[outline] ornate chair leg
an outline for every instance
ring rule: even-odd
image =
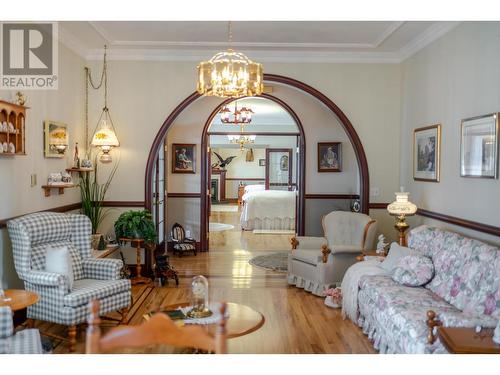
[[[120,324],[128,324],[127,316],[129,311],[128,307],[126,307],[119,310],[120,316],[121,314],[121,319],[119,323]]]
[[[69,351],[70,353],[74,352],[76,343],[76,339],[77,329],[76,325],[72,325],[68,327],[68,333],[69,347]]]

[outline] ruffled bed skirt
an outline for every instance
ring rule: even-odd
[[[303,279],[305,278],[292,274],[288,274],[287,280],[289,285],[295,285],[296,287],[304,289],[306,291],[310,292],[315,295],[323,297],[325,296],[324,291],[330,287],[330,285],[320,284],[311,280]]]
[[[256,229],[273,230],[295,230],[295,217],[283,217],[267,218],[269,217],[261,218],[257,218],[245,220],[242,213],[241,221],[241,225],[243,230],[252,230]]]

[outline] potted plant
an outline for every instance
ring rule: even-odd
[[[152,215],[148,210],[136,211],[131,210],[121,214],[114,225],[116,237],[117,239],[122,238],[141,238],[145,240],[145,243],[150,245],[155,244],[157,238],[155,225],[152,219]]]
[[[98,172],[97,155],[94,161],[94,170],[87,172],[80,172],[80,180],[79,185],[81,194],[82,206],[81,212],[90,219],[92,228],[92,248],[96,250],[102,235],[98,233],[98,228],[106,214],[106,211],[103,207],[103,202],[112,180],[118,167],[118,161],[113,167],[105,183],[101,184],[98,181]]]

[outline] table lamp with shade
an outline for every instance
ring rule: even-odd
[[[408,200],[409,192],[403,192],[404,188],[401,188],[401,191],[395,193],[396,197],[396,201],[393,202],[386,207],[390,215],[396,216],[396,223],[394,227],[399,233],[399,243],[402,247],[407,245],[405,232],[409,228],[409,224],[406,221],[406,216],[411,216],[415,214],[417,210],[417,206]]]

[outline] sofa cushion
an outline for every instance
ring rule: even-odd
[[[390,247],[390,249],[387,256],[381,264],[381,267],[387,271],[388,273],[392,273],[395,266],[399,259],[405,256],[415,254],[415,253],[411,248],[400,246],[397,242],[393,242]]]
[[[500,260],[499,249],[476,240],[451,232],[429,227],[423,227],[411,232],[409,236],[409,246],[419,250],[425,255],[431,257],[435,270],[435,277],[425,286],[459,309],[469,314],[482,314],[498,316],[500,308]]]
[[[434,277],[434,267],[430,258],[419,255],[408,255],[399,259],[396,264],[392,274],[392,279],[402,285],[415,287],[423,285],[429,282]]]
[[[81,279],[74,282],[73,288],[70,293],[64,296],[63,300],[64,306],[75,307],[87,304],[94,299],[101,299],[112,295],[116,295],[122,292],[127,292],[130,288],[130,281],[126,279],[114,280],[105,280]]]
[[[320,250],[296,250],[292,251],[292,259],[295,259],[306,263],[315,266],[319,263],[322,262],[322,254]]]
[[[71,290],[74,280],[72,261],[71,256],[69,250],[67,246],[58,247],[54,247],[49,245],[46,249],[45,267],[45,271],[59,274],[63,275],[67,278],[69,291]]]
[[[39,244],[32,247],[31,265],[31,269],[41,271],[45,270],[46,252],[48,247],[58,248],[63,247],[67,247],[71,256],[72,262],[73,277],[76,280],[82,279],[84,277],[82,260],[79,252],[75,246],[68,240],[64,240],[60,241],[56,241],[48,243]]]

